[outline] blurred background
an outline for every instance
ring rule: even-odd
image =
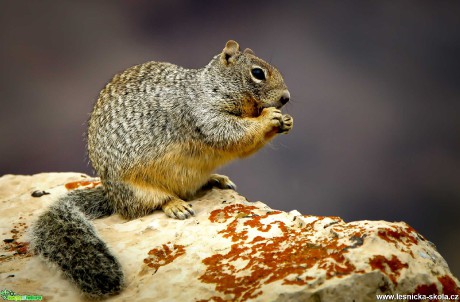
[[[221,52],[227,40],[233,39],[281,69],[293,100],[282,110],[294,116],[295,126],[289,135],[279,137],[253,157],[233,163],[223,169],[239,186],[239,192],[252,201],[260,200],[275,208],[288,211],[296,209],[305,214],[341,216],[346,221],[369,219],[407,222],[436,245],[456,276],[460,274],[460,1],[363,1],[359,2],[327,1],[166,1],[2,1],[0,13],[0,124],[0,174],[32,174],[42,172],[69,171],[93,173],[88,163],[83,135],[88,117],[99,92],[114,74],[130,66],[151,60],[166,61],[191,68],[203,67],[216,54]]]

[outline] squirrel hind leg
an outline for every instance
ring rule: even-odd
[[[174,194],[147,183],[137,183],[130,181],[123,182],[116,182],[118,183],[109,182],[105,184],[108,190],[109,198],[114,201],[115,211],[123,217],[127,219],[135,219],[149,214],[158,209],[162,209],[167,216],[178,219],[185,219],[195,215],[191,205],[184,201]]]
[[[211,174],[207,182],[198,189],[193,196],[193,198],[198,198],[202,197],[207,194],[208,191],[215,187],[216,188],[222,189],[224,190],[228,189],[232,190],[236,190],[237,187],[235,183],[232,182],[228,176],[217,174]]]
[[[74,204],[63,198],[50,207],[48,211],[40,215],[32,230],[32,246],[35,251],[51,263],[57,265],[68,279],[77,285],[84,294],[91,298],[104,298],[119,293],[124,287],[124,275],[120,264],[105,244],[99,237],[87,218]]]

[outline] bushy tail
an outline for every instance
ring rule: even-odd
[[[32,230],[32,243],[34,250],[48,261],[59,266],[63,273],[81,289],[90,298],[101,298],[118,293],[122,289],[124,279],[121,265],[109,250],[104,242],[99,238],[89,220],[113,214],[113,210],[106,197],[103,186],[90,189],[75,190],[60,199],[39,217]]]

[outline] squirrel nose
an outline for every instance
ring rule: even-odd
[[[283,105],[287,103],[290,99],[290,95],[289,91],[285,90],[281,96],[280,101]]]

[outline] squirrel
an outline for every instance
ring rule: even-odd
[[[107,216],[116,213],[127,219],[134,219],[151,213],[156,209],[162,209],[167,216],[178,219],[185,219],[195,215],[190,202],[199,191],[211,187],[226,189],[236,189],[235,185],[227,176],[211,173],[218,167],[234,159],[248,156],[262,147],[279,133],[287,133],[293,126],[293,119],[290,115],[281,113],[280,108],[290,100],[290,94],[279,71],[274,67],[256,56],[250,48],[241,51],[237,42],[229,40],[221,53],[215,56],[203,69],[188,69],[168,63],[149,62],[132,67],[114,76],[101,92],[89,119],[87,136],[88,152],[93,168],[101,180],[102,185],[89,189],[80,189],[72,191],[58,200],[39,216],[32,229],[32,248],[47,262],[58,266],[65,276],[77,286],[87,298],[104,298],[118,293],[124,288],[124,275],[121,265],[107,246],[97,234],[90,220]]]

